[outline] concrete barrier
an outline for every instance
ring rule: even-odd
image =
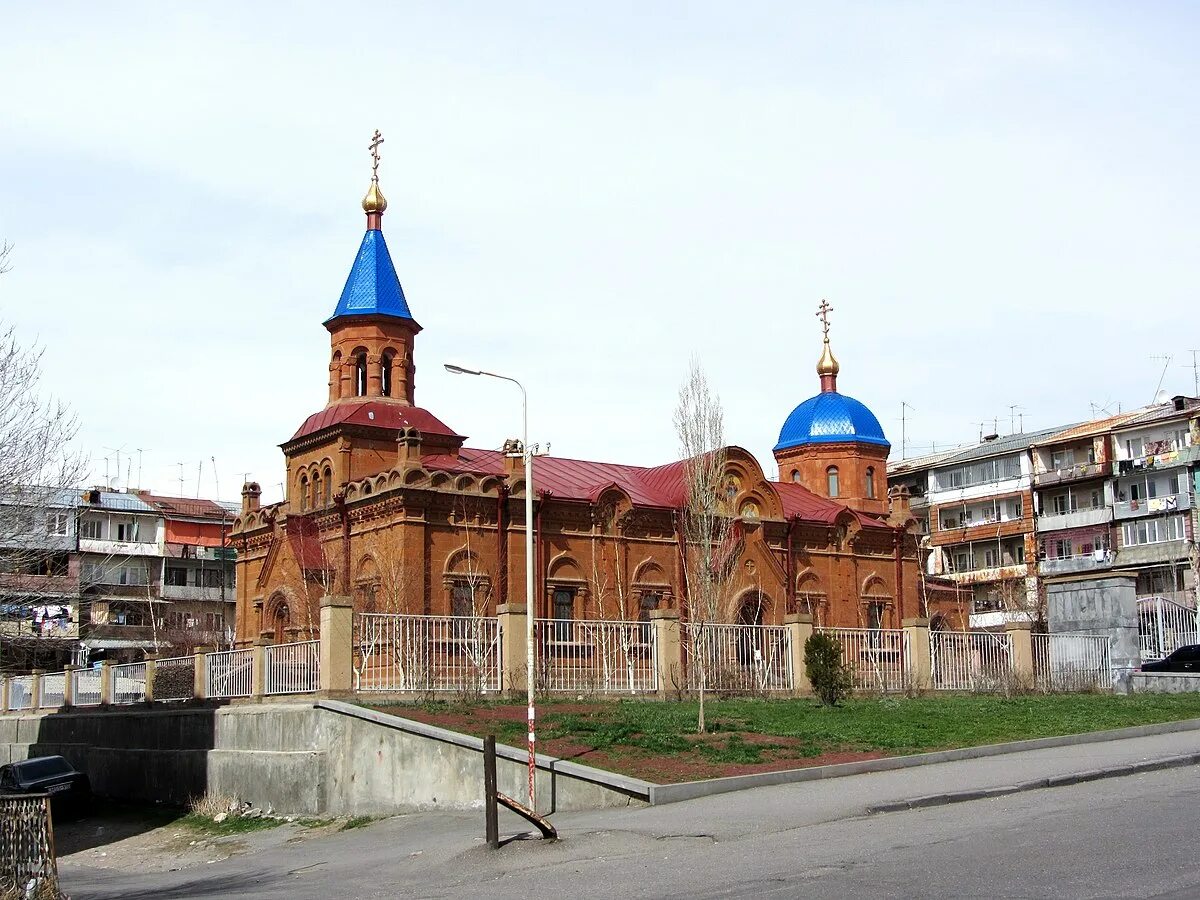
[[[1130,675],[1131,690],[1137,692],[1174,693],[1195,692],[1200,691],[1200,673],[1141,672],[1137,670]]]

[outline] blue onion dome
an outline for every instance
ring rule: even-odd
[[[865,405],[855,399],[832,390],[827,390],[799,404],[787,418],[781,430],[775,451],[812,444],[857,442],[891,447],[877,418]]]

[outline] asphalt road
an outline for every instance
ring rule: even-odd
[[[888,897],[967,898],[1200,897],[1200,849],[1194,812],[1200,804],[1200,767],[1193,766],[912,811],[857,816],[831,802],[823,814],[805,800],[840,792],[837,781],[811,786],[807,794],[784,788],[767,788],[654,809],[563,814],[555,819],[565,839],[555,844],[516,840],[495,853],[482,846],[480,816],[415,814],[287,848],[232,858],[216,865],[159,875],[132,875],[72,866],[63,872],[65,889],[77,900],[108,898],[337,898],[343,900],[401,897],[587,897]]]

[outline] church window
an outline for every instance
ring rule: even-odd
[[[871,499],[875,499],[875,475],[873,467],[868,467],[866,471],[866,498]]]
[[[359,353],[355,359],[355,396],[366,396],[367,390],[367,358],[365,353]]]
[[[322,502],[324,506],[329,506],[332,501],[332,471],[328,467],[324,470],[323,485],[323,491]]]
[[[574,617],[575,590],[571,588],[556,588],[553,593],[552,616],[556,621],[554,627],[555,639],[563,642],[571,640],[572,634],[570,622]]]
[[[312,504],[313,508],[319,508],[322,502],[323,490],[322,481],[320,472],[315,472],[313,476],[312,485]]]
[[[653,625],[650,620],[650,612],[658,608],[662,600],[663,595],[661,591],[646,591],[641,594],[639,604],[638,621],[640,622],[639,635],[640,642],[644,644],[651,644],[653,639],[652,631]]]
[[[381,361],[381,395],[389,398],[392,394],[392,368],[394,359],[394,355],[390,351],[383,354]]]
[[[839,496],[839,484],[838,467],[832,466],[827,469],[827,479],[828,497],[835,498]]]
[[[800,472],[796,469],[791,470],[791,481],[794,483],[799,483],[800,479]]]
[[[309,506],[308,481],[307,476],[302,475],[299,482],[300,504],[301,511],[307,510]]]
[[[867,606],[867,628],[877,630],[883,628],[885,607],[883,603],[869,603]]]

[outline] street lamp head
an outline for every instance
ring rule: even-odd
[[[449,363],[445,363],[444,366],[445,370],[453,374],[476,375],[484,374],[479,370],[471,369]]]

